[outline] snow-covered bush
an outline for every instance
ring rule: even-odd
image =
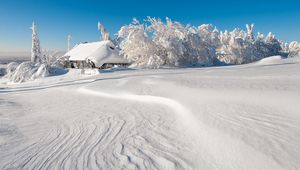
[[[10,63],[7,68],[7,72],[6,77],[7,78],[12,82],[17,83],[21,83],[29,80],[33,80],[41,77],[45,77],[49,76],[49,68],[44,64],[34,64],[31,62],[23,62],[23,63],[15,65],[15,64]]]
[[[17,83],[21,83],[29,80],[33,80],[38,78],[50,76],[60,74],[66,73],[66,71],[60,63],[59,60],[60,53],[56,52],[50,52],[44,49],[41,53],[42,58],[41,56],[40,61],[42,61],[37,63],[29,62],[24,62],[20,64],[13,62],[8,64],[7,67],[7,73],[5,77],[11,82]]]
[[[31,79],[31,78],[34,74],[38,68],[31,62],[23,62],[16,67],[14,71],[10,72],[8,72],[7,77],[11,82],[20,83]]]
[[[288,57],[300,57],[300,43],[295,41],[291,42],[288,46],[288,49],[289,53]]]
[[[32,75],[31,79],[35,79],[41,77],[45,77],[49,76],[49,69],[46,64],[43,64],[39,65],[39,66],[36,72]]]
[[[8,64],[6,69],[6,73],[10,75],[11,74],[15,71],[19,64],[16,62],[12,62]]]

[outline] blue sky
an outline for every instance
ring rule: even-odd
[[[199,25],[205,23],[210,23],[216,26],[220,30],[231,30],[236,27],[244,28],[246,23],[254,23],[256,32],[261,32],[265,34],[271,31],[281,40],[289,42],[293,40],[300,41],[300,1],[294,0],[277,1],[273,0],[230,1],[206,0],[205,1],[187,0],[178,1],[174,0],[150,0],[146,1],[138,0],[128,0],[124,1],[118,0],[108,0],[104,1],[100,0],[0,0],[0,52],[7,51],[30,51],[31,45],[31,32],[29,28],[34,20],[38,26],[41,44],[42,48],[64,50],[67,48],[66,36],[70,33],[73,38],[73,44],[84,41],[98,41],[100,36],[97,27],[98,20],[102,22],[107,29],[111,34],[115,34],[122,25],[130,23],[132,18],[135,17],[141,20],[148,16],[164,18],[169,17],[173,20],[179,21],[185,24]]]

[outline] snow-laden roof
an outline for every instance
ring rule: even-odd
[[[101,42],[82,43],[78,45],[77,45],[64,55],[64,57],[69,57],[70,62],[71,61],[85,61],[88,59],[94,62],[97,67],[101,66],[105,63],[128,63],[128,61],[121,55],[118,53],[120,52],[111,41],[99,41]]]

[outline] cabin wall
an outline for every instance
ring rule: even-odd
[[[106,63],[99,67],[97,67],[91,62],[89,63],[85,61],[65,61],[64,66],[66,68],[85,69],[83,68],[93,68],[104,69],[111,68],[115,65],[121,66],[125,67],[129,65],[129,63]]]
[[[88,68],[92,68],[92,65],[91,64],[86,62],[87,61],[66,61],[64,65],[66,68],[75,68],[79,69]]]

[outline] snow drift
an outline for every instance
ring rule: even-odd
[[[283,58],[282,56],[272,56],[270,57],[269,57],[262,59],[255,63],[257,65],[266,65],[279,64]]]
[[[26,84],[18,84],[0,85],[0,169],[163,169],[270,169],[275,170],[300,169],[300,104],[300,62],[299,58],[281,59],[277,56],[260,60],[261,64],[277,63],[264,67],[255,63],[251,64],[217,68],[151,69],[131,70],[78,78],[77,74],[69,74],[47,78]],[[294,64],[284,64],[289,62]]]
[[[20,64],[19,65],[15,63],[10,63],[7,68],[7,73],[6,77],[12,82],[19,83],[24,82],[29,80],[33,80],[37,78],[49,76],[49,71],[46,65],[44,64],[36,65],[30,62],[24,62]]]
[[[7,64],[6,71],[6,75],[3,77],[6,78],[11,82],[16,83],[20,83],[44,77],[52,76],[57,75],[64,74],[68,71],[63,67],[61,58],[62,54],[61,52],[53,51],[42,50],[42,52],[39,57],[38,62],[33,62],[27,61],[19,63],[15,62],[11,62]]]

